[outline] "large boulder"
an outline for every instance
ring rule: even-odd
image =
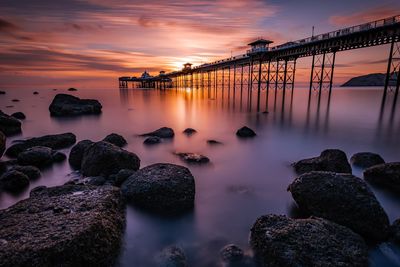
[[[250,239],[250,243],[261,266],[275,267],[310,266],[330,267],[337,266],[358,266],[363,267],[368,266],[368,247],[360,236],[349,229],[345,227],[321,218],[292,219],[285,216],[271,215],[266,215],[257,219],[251,230]]]
[[[37,146],[41,146],[48,147],[52,149],[59,149],[66,148],[72,145],[76,142],[76,136],[72,133],[62,133],[64,134],[47,135],[39,137],[32,138],[25,140],[19,141],[18,143],[14,144],[7,149],[6,155],[12,157],[17,157],[19,153],[27,149]]]
[[[21,201],[7,209],[0,210],[0,235],[1,239],[0,246],[0,266],[112,266],[119,252],[125,219],[123,202],[118,189],[111,187],[67,186],[60,186],[51,188],[40,187],[32,190],[30,198]]]
[[[72,148],[69,155],[68,161],[72,168],[76,169],[80,169],[84,153],[87,148],[94,143],[90,140],[83,140],[81,141],[80,141],[74,146]]]
[[[40,167],[39,168],[48,166],[56,162],[60,162],[64,160],[65,160],[66,156],[62,153],[51,149],[52,148],[40,146],[36,146],[28,149],[18,154],[17,160],[18,164],[25,166],[29,165],[30,166]]]
[[[369,182],[398,194],[400,194],[400,162],[392,162],[394,163],[389,163],[377,165],[369,168],[364,171],[364,178]]]
[[[26,119],[26,117],[24,113],[22,112],[16,112],[12,114],[11,115],[11,116],[17,119],[22,120]]]
[[[0,189],[5,191],[12,192],[19,192],[26,188],[29,184],[29,177],[27,177],[24,173],[14,170],[9,170],[0,176]]]
[[[156,130],[155,131],[143,134],[140,136],[153,136],[161,138],[173,138],[174,136],[174,132],[172,128],[164,127],[161,128]]]
[[[107,135],[102,141],[108,142],[115,145],[119,147],[122,147],[126,145],[127,143],[127,142],[124,137],[118,134],[113,133],[108,135]]]
[[[374,153],[368,152],[361,152],[355,154],[350,158],[350,162],[354,165],[358,167],[364,168],[368,168],[373,166],[385,163],[384,159],[379,155]]]
[[[388,234],[389,226],[389,222],[388,217],[373,193],[365,182],[361,179],[350,174],[327,172],[311,172],[302,175],[297,178],[290,184],[288,188],[297,204],[302,210],[315,216],[327,219],[348,227],[366,238],[379,241],[385,240]]]
[[[81,167],[81,171],[84,176],[107,176],[118,173],[121,169],[125,169],[138,170],[140,166],[140,160],[137,155],[131,152],[122,149],[108,142],[101,141],[92,144],[85,150],[83,155]]]
[[[297,174],[301,174],[306,173],[312,171],[324,171],[340,173],[352,173],[352,170],[347,158],[346,154],[342,151],[337,149],[329,149],[322,151],[319,157],[310,158],[301,160],[293,164],[295,170]]]
[[[256,136],[256,133],[250,128],[246,126],[243,127],[237,130],[236,135],[241,138],[245,138],[254,137]]]
[[[4,113],[0,110],[0,131],[4,133],[6,136],[10,136],[15,135],[21,133],[21,122],[17,119]]]
[[[34,180],[40,177],[41,176],[41,172],[40,171],[37,167],[33,166],[26,166],[14,165],[9,169],[12,170],[17,171],[22,173],[26,175],[30,180]]]
[[[0,130],[0,158],[1,158],[6,148],[6,137]]]
[[[195,180],[188,168],[182,166],[171,164],[158,163],[143,168],[133,174],[122,184],[121,189],[123,196],[129,201],[138,206],[161,213],[170,214],[180,213],[194,207],[195,191]]]
[[[52,116],[73,116],[89,114],[101,114],[102,106],[99,101],[91,99],[81,99],[77,97],[71,95],[65,94],[57,94],[54,98],[52,102],[49,107],[49,110]]]

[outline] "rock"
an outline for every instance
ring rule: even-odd
[[[185,135],[190,136],[198,132],[194,129],[192,128],[186,128],[183,132]]]
[[[135,171],[134,170],[126,169],[122,169],[116,174],[111,175],[109,178],[113,181],[113,185],[119,187],[121,186],[126,179],[135,173]]]
[[[363,176],[364,174],[364,179],[373,184],[381,187],[391,191],[395,193],[400,194],[400,162],[392,162],[394,163],[389,163],[377,165],[369,168],[364,171]]]
[[[154,136],[149,136],[151,137],[147,137],[144,141],[143,143],[146,145],[152,145],[156,144],[161,143],[161,138]]]
[[[34,95],[38,95],[40,93],[36,91],[33,92]]]
[[[166,127],[162,127],[162,128],[155,130],[155,131],[143,134],[140,136],[153,136],[161,138],[172,138],[174,137],[174,133],[173,129]]]
[[[65,160],[66,156],[60,152],[55,151],[47,147],[37,146],[28,149],[20,153],[19,153],[17,158],[18,164],[26,166],[27,165],[39,167],[39,168],[48,166],[54,163],[55,162],[59,162]]]
[[[229,264],[233,264],[241,262],[243,260],[244,254],[243,250],[237,246],[233,244],[228,244],[222,248],[220,252],[220,256],[222,260],[223,261]]]
[[[64,184],[67,185],[86,185],[99,186],[103,186],[106,182],[106,178],[105,178],[101,176],[98,176],[94,177],[90,177],[76,178],[71,180]]]
[[[396,243],[400,245],[400,219],[396,219],[398,220],[394,221],[391,227],[390,232],[390,239],[391,241]]]
[[[0,161],[0,176],[7,171],[7,163],[2,161]]]
[[[91,114],[101,114],[102,106],[99,101],[91,99],[81,99],[77,97],[71,95],[65,94],[57,94],[54,98],[52,102],[49,107],[49,110],[52,116],[73,116]]]
[[[115,145],[119,147],[122,147],[126,145],[127,143],[127,142],[123,136],[113,133],[108,135],[101,141],[103,141],[108,142]]]
[[[176,214],[187,210],[193,208],[195,196],[195,181],[193,176],[190,171],[186,167],[170,164],[158,163],[143,168],[131,175],[121,186],[121,192],[126,199],[136,205],[157,212],[167,214]]]
[[[4,152],[6,148],[6,137],[0,130],[0,159],[4,153]]]
[[[363,168],[367,168],[380,164],[385,163],[385,162],[381,156],[377,154],[368,152],[362,152],[354,154],[351,158],[350,161],[353,165]]]
[[[207,143],[210,145],[221,145],[224,143],[214,140],[210,139],[212,140],[207,140]]]
[[[21,201],[7,209],[0,210],[0,234],[1,238],[0,247],[0,263],[4,266],[112,266],[119,253],[124,226],[125,214],[123,202],[118,189],[111,187],[67,186],[60,186],[51,188],[40,187],[32,190],[30,198]]]
[[[260,266],[277,266],[281,267],[302,266],[326,266],[330,267],[337,266],[358,266],[363,267],[368,266],[368,247],[360,236],[344,226],[319,218],[297,219],[292,219],[285,216],[273,215],[266,215],[257,219],[251,230],[250,237],[250,243],[255,253],[256,259],[260,262]]]
[[[6,152],[6,155],[12,157],[17,157],[19,153],[27,149],[37,146],[41,146],[48,147],[52,149],[60,149],[68,147],[72,145],[76,142],[76,136],[71,133],[64,133],[62,134],[48,135],[40,137],[31,138],[26,140],[21,141],[9,147]]]
[[[17,119],[4,113],[0,110],[0,131],[4,133],[7,136],[15,135],[21,133],[21,122]]]
[[[163,267],[186,267],[188,266],[184,252],[180,247],[174,246],[169,246],[162,250],[162,251],[158,257],[158,265],[156,266]]]
[[[322,151],[319,157],[310,158],[308,159],[304,159],[294,163],[293,166],[297,174],[301,174],[313,171],[324,171],[340,173],[352,173],[352,170],[347,158],[346,154],[342,151],[337,149],[328,149],[323,151]]]
[[[69,88],[68,91],[79,91],[75,88]]]
[[[20,102],[20,100],[18,99],[12,99],[12,102]]]
[[[200,164],[209,163],[209,158],[203,155],[195,153],[174,153],[177,155],[184,161],[188,163]]]
[[[92,144],[85,150],[83,155],[81,167],[81,171],[84,176],[108,176],[112,174],[118,173],[121,169],[125,169],[138,170],[140,166],[140,160],[137,155],[131,152],[122,149],[114,145],[104,141],[100,141]]]
[[[4,91],[0,91],[0,95],[3,95],[7,93]]]
[[[237,130],[236,134],[237,136],[242,138],[255,137],[256,135],[256,133],[251,129],[246,126],[243,127],[238,130]]]
[[[23,173],[15,170],[11,170],[6,172],[0,177],[0,189],[14,193],[19,192],[26,188],[29,184],[29,178]],[[1,223],[2,227],[6,227],[2,224]],[[0,215],[0,219],[1,221],[1,217]],[[0,213],[1,215],[1,210]]]
[[[37,167],[33,166],[23,166],[15,165],[11,167],[10,170],[15,171],[21,172],[22,173],[26,175],[30,180],[34,180],[40,177],[41,175],[40,171]]]
[[[73,146],[70,152],[68,160],[69,160],[69,164],[70,164],[72,168],[76,169],[80,169],[84,153],[87,148],[94,143],[90,140],[83,140],[79,142],[74,146]]]
[[[16,112],[11,115],[11,116],[17,119],[22,120],[26,119],[26,117],[24,113],[20,112]]]
[[[340,86],[345,87],[352,87],[357,86],[355,87],[375,86],[384,86],[386,74],[378,73],[374,73],[370,74],[354,77],[349,80],[342,85]]]
[[[363,180],[350,174],[327,172],[310,172],[297,177],[288,188],[300,209],[318,217],[324,218],[348,227],[366,238],[378,241],[385,240],[388,234],[389,224],[388,217],[373,193]]]

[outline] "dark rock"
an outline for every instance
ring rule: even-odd
[[[10,168],[10,170],[11,170],[20,172],[26,175],[30,180],[34,180],[40,177],[41,175],[40,171],[37,167],[33,166],[23,166],[15,165]]]
[[[250,239],[250,243],[255,253],[256,259],[260,262],[260,266],[277,266],[281,267],[304,266],[325,266],[329,267],[340,266],[358,266],[363,267],[368,266],[368,247],[360,236],[344,226],[319,218],[297,219],[292,219],[285,216],[271,215],[266,215],[257,219],[251,230]]]
[[[0,91],[0,95],[3,95],[7,93],[4,91]]]
[[[106,182],[106,178],[105,178],[101,176],[98,176],[94,177],[82,177],[73,179],[64,184],[67,185],[86,185],[99,186],[103,186]]]
[[[348,227],[366,238],[379,241],[385,240],[388,234],[389,224],[388,217],[373,193],[363,180],[350,174],[327,172],[311,172],[302,175],[295,179],[293,183],[289,185],[288,189],[296,202],[301,209],[315,216],[327,219],[337,223]]]
[[[2,239],[0,243],[0,261],[2,266],[113,266],[121,246],[121,238],[124,227],[125,215],[123,202],[118,189],[111,187],[69,186],[60,186],[51,188],[39,188],[31,191],[31,197],[21,201],[7,209],[0,210],[0,235]]]
[[[113,181],[113,185],[119,187],[121,186],[126,179],[135,173],[135,171],[130,169],[122,169],[116,174],[111,175],[109,178]]]
[[[384,86],[386,74],[378,73],[372,73],[374,74],[370,74],[354,77],[352,78],[341,86],[344,87],[351,87],[358,86],[356,87],[375,86]]]
[[[0,188],[3,190],[11,192],[17,192],[21,191],[26,188],[29,184],[29,178],[23,173],[15,170],[11,170],[6,172],[0,177]],[[1,227],[4,227],[3,223]]]
[[[33,92],[34,95],[38,95],[40,93],[36,91]]]
[[[140,136],[155,136],[161,138],[172,138],[174,137],[174,133],[173,129],[166,127],[162,127],[162,128],[155,130],[155,131],[143,134]]]
[[[222,248],[220,252],[220,256],[221,258],[224,262],[232,264],[241,262],[243,260],[244,254],[243,250],[237,246],[233,244],[228,244]]]
[[[244,138],[251,137],[255,137],[256,135],[256,133],[251,129],[246,126],[243,127],[238,130],[237,129],[236,135],[239,137]]]
[[[190,136],[198,132],[194,129],[192,128],[187,128],[182,132],[188,136]]]
[[[103,141],[108,142],[115,145],[119,147],[122,147],[126,145],[127,143],[127,142],[123,136],[113,133],[108,135],[101,141]]]
[[[0,176],[7,171],[7,163],[2,161],[0,161]]]
[[[390,232],[390,240],[395,243],[400,244],[400,219],[396,219],[398,220],[394,221],[391,227]]]
[[[100,141],[92,144],[85,150],[83,155],[81,167],[81,171],[84,176],[108,176],[112,174],[118,173],[122,169],[127,169],[138,170],[140,166],[140,160],[137,155],[131,152],[122,149],[114,145],[107,142]]]
[[[377,165],[369,168],[364,171],[363,176],[364,174],[364,179],[373,184],[391,191],[395,193],[400,194],[400,162],[392,162],[394,163],[389,163]]]
[[[221,145],[224,143],[214,140],[210,139],[212,140],[207,140],[207,143],[210,145]]]
[[[9,136],[21,133],[21,123],[19,120],[0,111],[0,131],[4,133],[7,136]]]
[[[380,164],[385,163],[385,162],[381,156],[377,154],[368,152],[362,152],[354,154],[351,158],[350,161],[353,165],[363,168],[367,168]]]
[[[186,267],[188,266],[184,252],[180,247],[174,246],[169,246],[162,250],[162,251],[158,257],[158,266],[161,267]]]
[[[72,168],[76,169],[80,169],[84,153],[87,148],[94,143],[90,140],[81,140],[83,141],[79,141],[75,146],[73,146],[70,152],[68,160],[69,160],[69,164],[70,164]]]
[[[18,99],[12,99],[12,102],[20,102],[20,100]]]
[[[91,99],[81,99],[77,97],[71,95],[63,94],[57,94],[50,105],[49,110],[52,116],[73,116],[91,114],[100,114],[101,112],[102,106],[99,101]]]
[[[75,88],[69,88],[68,91],[79,91]]]
[[[72,145],[76,142],[76,136],[71,133],[64,133],[62,134],[48,135],[40,137],[31,138],[26,140],[21,141],[9,147],[6,152],[6,155],[12,157],[17,157],[19,153],[27,149],[37,146],[41,146],[48,147],[54,149],[60,149],[68,147]]]
[[[26,166],[27,165],[39,167],[45,167],[50,165],[55,162],[59,162],[65,160],[66,156],[63,153],[55,151],[47,147],[37,146],[28,149],[20,153],[19,153],[17,158],[18,164]]]
[[[174,153],[177,155],[184,161],[188,163],[200,164],[209,163],[209,158],[203,155],[195,153]]]
[[[4,152],[6,148],[6,137],[0,130],[0,159],[4,153]]]
[[[324,171],[340,173],[352,173],[352,170],[347,158],[346,154],[342,151],[337,149],[329,149],[322,151],[319,157],[310,158],[301,160],[293,164],[295,170],[297,174],[301,174],[313,171]]]
[[[190,171],[185,167],[172,164],[157,163],[146,167],[136,172],[127,179],[121,186],[121,191],[124,197],[129,201],[138,206],[152,210],[160,213],[171,214],[181,213],[186,210],[193,208],[195,196],[195,181]]]
[[[149,136],[151,137],[147,137],[144,141],[143,143],[146,145],[152,145],[156,144],[161,143],[161,138],[154,136]]]
[[[26,119],[26,117],[24,113],[20,112],[16,112],[12,114],[11,115],[11,116],[17,119],[22,120]]]

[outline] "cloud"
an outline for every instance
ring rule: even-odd
[[[351,26],[357,24],[364,23],[385,18],[386,18],[400,14],[400,9],[398,5],[391,5],[387,6],[383,5],[381,6],[367,9],[347,15],[337,15],[331,16],[329,20],[332,25],[339,26]]]
[[[16,25],[6,20],[0,18],[0,32],[3,31],[7,31],[7,32],[12,30],[16,30],[19,28]]]

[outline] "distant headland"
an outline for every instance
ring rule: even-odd
[[[340,86],[344,87],[369,86],[384,86],[385,82],[385,79],[386,75],[382,73],[372,73],[374,74],[370,74],[354,77],[352,78]]]

